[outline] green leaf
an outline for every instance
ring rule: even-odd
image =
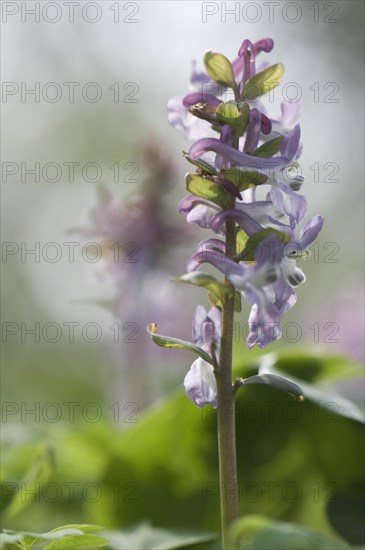
[[[200,271],[195,271],[173,279],[173,281],[186,283],[205,288],[209,292],[208,296],[213,305],[223,308],[227,298],[231,298],[234,292],[234,312],[241,312],[241,294],[239,291],[235,291],[233,286],[230,284],[224,283],[217,280],[212,276]]]
[[[106,528],[104,527],[99,525],[83,524],[69,524],[59,527],[58,527],[50,531],[50,533],[53,533],[61,531],[67,529],[76,529],[83,532],[84,533],[91,533],[95,532],[102,531]]]
[[[30,494],[34,493],[34,499],[37,499],[37,493],[48,480],[54,465],[54,461],[53,450],[49,447],[45,447],[42,452],[28,472],[26,474],[21,482],[26,487]],[[22,511],[26,506],[33,502],[33,498],[24,498],[22,491],[18,491],[11,500],[9,505],[6,509],[5,514],[6,520],[12,518]]]
[[[230,125],[234,132],[237,137],[241,137],[248,125],[250,109],[248,103],[241,103],[237,105],[237,103],[233,101],[230,101],[226,103],[222,103],[217,107],[216,112],[217,118],[221,123]]]
[[[185,349],[192,352],[196,354],[209,363],[213,365],[210,355],[201,348],[192,343],[175,338],[161,335],[157,333],[157,327],[155,323],[152,323],[147,327],[147,331],[150,335],[154,343],[155,343],[161,347],[170,348]]]
[[[272,234],[276,234],[284,243],[290,242],[290,236],[286,234],[272,228],[267,228],[263,230],[258,232],[253,235],[248,239],[244,250],[238,257],[239,260],[251,261],[255,261],[255,256],[257,249],[262,241],[266,238]]]
[[[145,550],[170,550],[181,549],[191,547],[202,543],[215,541],[216,537],[215,533],[204,533],[184,531],[169,530],[150,526],[148,523],[143,523],[137,526],[120,531],[107,531],[103,533],[108,538],[109,542],[108,548],[112,550],[139,550],[143,548]]]
[[[219,83],[233,88],[235,85],[234,76],[232,66],[230,62],[224,55],[219,53],[215,53],[211,51],[207,51],[204,58],[204,62],[206,70],[209,76],[214,80]]]
[[[224,171],[225,178],[235,184],[239,191],[243,191],[251,187],[263,184],[267,181],[268,177],[260,172],[246,169],[232,168]]]
[[[274,155],[280,151],[280,147],[284,136],[279,136],[262,144],[253,154],[253,156],[263,158],[270,158]]]
[[[23,546],[20,547],[33,548],[40,543],[44,543],[46,541],[57,541],[66,537],[82,536],[84,534],[82,530],[78,528],[79,526],[74,527],[72,526],[63,526],[49,532],[43,533],[34,533],[26,531],[18,532],[20,533],[6,532],[1,534],[1,548],[6,544],[12,544],[18,542]]]
[[[342,541],[313,530],[302,525],[282,521],[272,520],[263,516],[256,516],[250,515],[239,519],[233,524],[230,532],[231,540],[231,546],[234,547],[239,543],[239,548],[246,550],[332,550],[349,550],[350,546]]]
[[[210,175],[218,175],[218,171],[212,166],[207,162],[202,159],[200,159],[194,160],[189,157],[188,153],[184,151],[183,154],[187,161],[198,168],[204,173],[206,173]]]
[[[299,385],[284,377],[279,375],[269,374],[258,374],[245,379],[241,379],[241,385],[258,384],[262,384],[269,385],[277,389],[284,391],[299,401],[304,401],[303,390]]]
[[[89,534],[81,535],[73,535],[65,536],[59,539],[54,540],[47,544],[44,548],[44,550],[55,550],[68,549],[75,550],[79,549],[88,550],[94,548],[98,548],[103,547],[109,542],[104,538],[97,535]]]
[[[291,375],[292,381],[300,385],[305,399],[314,403],[322,407],[323,409],[328,410],[329,405],[331,405],[330,409],[332,413],[341,416],[354,420],[361,423],[365,423],[365,417],[363,411],[360,410],[359,407],[349,400],[342,396],[329,390],[326,390],[297,378]],[[282,376],[283,374],[276,367],[277,356],[272,353],[266,355],[261,358],[261,365],[259,368],[259,375],[276,374]]]
[[[223,188],[213,181],[199,175],[193,174],[188,174],[186,177],[186,189],[195,196],[207,199],[216,204],[220,206],[224,209],[229,209],[231,206],[231,199]]]
[[[365,543],[365,534],[363,526],[363,519],[365,516],[364,498],[365,490],[364,482],[360,479],[353,483],[349,487],[338,489],[333,498],[330,499],[327,505],[327,515],[329,520],[338,533],[352,544],[360,545]]]
[[[280,83],[284,72],[284,67],[280,62],[258,73],[252,77],[246,82],[242,91],[242,100],[248,100],[252,101],[277,87]]]
[[[218,281],[215,277],[200,271],[193,271],[195,272],[188,273],[180,277],[174,278],[173,281],[186,283],[201,287],[206,289],[212,294],[218,298],[223,305],[227,297],[231,296],[235,292],[234,288],[231,284]]]

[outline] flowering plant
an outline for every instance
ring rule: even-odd
[[[168,105],[168,120],[175,128],[184,128],[186,138],[196,140],[184,155],[196,170],[186,175],[186,188],[189,193],[180,203],[179,211],[187,216],[187,221],[212,230],[215,237],[202,240],[187,264],[187,273],[176,280],[207,288],[212,307],[208,313],[201,305],[195,311],[193,322],[193,343],[159,335],[155,323],[148,328],[154,342],[165,347],[186,348],[200,356],[193,363],[184,381],[187,396],[199,407],[209,404],[218,409],[218,439],[221,493],[228,493],[230,497],[221,500],[223,543],[225,549],[227,528],[237,516],[237,493],[234,400],[238,388],[246,384],[261,383],[274,385],[302,399],[301,389],[291,381],[275,375],[261,374],[232,382],[232,332],[234,313],[241,310],[241,295],[251,308],[248,319],[249,330],[247,338],[248,349],[256,345],[262,348],[281,337],[280,322],[283,316],[296,302],[296,288],[305,281],[305,275],[297,264],[302,259],[322,228],[323,218],[317,214],[298,231],[298,226],[304,218],[307,206],[305,197],[299,193],[303,182],[298,162],[302,149],[298,105],[285,101],[281,103],[281,116],[274,117],[261,101],[280,84],[284,69],[281,63],[268,66],[266,62],[258,65],[259,58],[273,49],[274,41],[268,38],[254,43],[244,39],[236,58],[232,63],[221,53],[206,52],[204,60],[206,72],[197,72],[194,64],[191,82],[195,90],[183,97],[172,98]],[[200,270],[203,263],[210,264],[225,276],[223,281]]]

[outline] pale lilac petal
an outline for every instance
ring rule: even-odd
[[[217,212],[218,208],[214,208],[214,207],[202,204],[196,204],[187,215],[186,219],[188,223],[195,223],[203,228],[211,228],[211,223]]]
[[[274,296],[275,295],[274,305],[282,315],[295,305],[297,298],[296,294],[294,290],[287,282],[283,276],[273,285]]]
[[[296,241],[303,252],[306,249],[314,242],[322,228],[324,221],[323,216],[318,215],[313,217],[310,221],[306,223],[300,233],[300,237],[298,241]]]
[[[286,134],[294,128],[297,124],[299,120],[300,112],[300,102],[295,102],[283,101],[281,104],[281,112],[280,116],[268,115],[272,123],[272,130],[278,134]],[[298,148],[300,148],[300,144]]]
[[[253,304],[249,316],[248,323],[250,331],[247,338],[247,345],[250,350],[255,344],[264,349],[267,345],[281,337],[280,321],[281,315],[277,308],[272,304],[264,291],[256,289],[253,285],[245,291],[245,297],[248,302]]]
[[[187,271],[190,272],[198,270],[203,263],[209,263],[215,267],[228,277],[235,274],[243,278],[245,271],[249,271],[253,269],[252,267],[244,264],[240,264],[226,257],[224,253],[210,250],[204,250],[194,253],[189,259],[187,265]]]
[[[209,239],[205,239],[200,242],[197,246],[197,252],[212,250],[214,251],[215,249],[225,253],[226,249],[226,243],[218,239],[210,238]]]
[[[183,103],[183,96],[177,96],[169,99],[167,106],[168,112],[168,121],[170,125],[178,129],[183,128],[183,122],[186,115],[187,110]]]
[[[206,199],[200,198],[194,195],[188,195],[181,200],[178,206],[178,211],[182,214],[186,214],[190,212],[196,205],[201,204],[212,208],[216,208],[218,209],[215,204]]]
[[[215,377],[213,367],[202,359],[200,358],[194,361],[184,380],[184,384],[185,390],[190,400],[194,402],[199,408],[209,404],[216,408],[217,406],[217,390]]]
[[[249,214],[244,211],[244,205],[239,205],[241,206],[240,210],[236,209],[226,210],[215,215],[211,222],[211,226],[214,231],[218,231],[227,219],[232,219],[236,221],[240,226],[248,235],[252,235],[257,232],[262,230],[263,228],[260,224],[253,219]]]
[[[184,138],[194,140],[206,135],[210,128],[210,124],[206,121],[193,116],[183,104],[184,96],[171,97],[167,104],[168,114],[168,121],[170,125],[177,129],[184,128]]]
[[[210,94],[202,92],[195,92],[186,95],[182,101],[184,107],[188,108],[198,103],[207,103],[213,107],[217,107],[222,101]]]
[[[283,156],[287,158],[290,162],[296,158],[297,156],[300,140],[301,130],[298,123],[284,138],[281,144],[281,152]]]
[[[192,334],[194,343],[198,343],[200,341],[201,337],[201,327],[207,316],[207,312],[203,306],[199,305],[196,309],[193,315],[192,324]]]
[[[295,102],[283,101],[281,104],[281,124],[283,129],[290,130],[298,123],[300,115],[300,102]]]
[[[294,160],[298,150],[300,134],[300,128],[298,124],[284,139],[282,145],[282,155],[271,158],[259,158],[239,151],[215,138],[204,138],[197,141],[190,147],[189,156],[195,160],[199,158],[208,151],[213,151],[221,155],[227,160],[239,166],[250,168],[252,170],[260,170],[264,172],[268,170],[283,168],[290,162]]]
[[[302,220],[306,212],[307,204],[305,197],[290,189],[287,185],[277,182],[277,185],[273,185],[270,192],[271,199],[275,207],[280,211],[292,217],[298,223]]]
[[[190,80],[192,84],[213,83],[212,79],[211,79],[207,73],[203,72],[199,72],[195,69],[197,64],[196,60],[192,60],[192,70]]]
[[[215,306],[214,306],[208,311],[208,316],[213,322],[217,328],[217,335],[220,339],[221,335],[222,325],[222,313],[221,309]]]

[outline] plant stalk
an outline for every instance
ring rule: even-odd
[[[230,525],[238,516],[238,497],[237,474],[235,419],[235,400],[232,385],[232,356],[234,313],[234,295],[225,301],[223,309],[223,320],[219,368],[217,374],[217,412],[220,494],[222,539],[223,550],[228,550],[228,530]],[[236,248],[235,222],[229,219],[226,223],[226,248],[227,256],[234,257]]]

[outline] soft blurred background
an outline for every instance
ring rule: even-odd
[[[62,489],[59,496],[26,497],[26,506],[15,503],[5,517],[4,528],[46,530],[62,523],[91,522],[118,528],[146,519],[159,526],[218,529],[214,417],[208,414],[207,421],[182,394],[182,380],[192,360],[186,353],[155,348],[144,330],[147,322],[157,322],[161,333],[190,339],[191,316],[198,302],[208,305],[202,290],[170,283],[171,277],[183,274],[185,262],[205,233],[196,226],[189,227],[177,211],[178,200],[184,196],[184,173],[189,169],[180,152],[188,147],[182,134],[167,125],[166,104],[170,97],[187,93],[192,59],[201,67],[206,48],[234,58],[243,39],[274,38],[275,48],[267,59],[285,63],[284,84],[291,98],[300,92],[303,151],[301,162],[310,216],[321,212],[326,224],[304,267],[308,282],[298,290],[298,302],[286,318],[285,337],[270,348],[301,359],[286,362],[284,370],[302,369],[298,378],[320,381],[357,404],[364,399],[360,363],[363,359],[364,305],[363,283],[363,2],[351,1],[326,2],[96,2],[75,4],[73,22],[69,22],[70,7],[61,2],[41,13],[39,23],[27,10],[34,9],[34,2],[3,2],[2,47],[3,86],[2,119],[3,358],[2,363],[4,507],[12,500],[8,483],[57,483]],[[265,403],[280,403],[279,411],[291,410],[290,399],[269,388],[249,390],[240,399],[241,407],[258,402],[259,419],[240,414],[239,458],[243,483],[258,483],[264,496],[241,498],[241,510],[299,522],[360,545],[359,517],[344,518],[343,509],[359,509],[362,456],[359,441],[359,422],[337,417],[331,423],[331,412],[306,403],[295,421],[280,413],[272,421]],[[237,372],[249,368],[264,352],[247,352],[242,336],[235,346]],[[298,483],[303,494],[297,501],[283,492],[286,483]],[[345,496],[329,516],[325,510],[333,491]],[[85,498],[82,488],[91,482],[100,490],[100,497]],[[77,483],[73,501],[65,491],[66,483]],[[268,486],[278,481],[278,495],[271,497]],[[212,494],[204,499],[203,483],[208,483]],[[33,169],[39,163],[40,178],[25,171]],[[39,87],[39,98],[23,92]],[[246,322],[248,311],[239,315],[241,326]],[[223,12],[236,7],[237,15]]]

